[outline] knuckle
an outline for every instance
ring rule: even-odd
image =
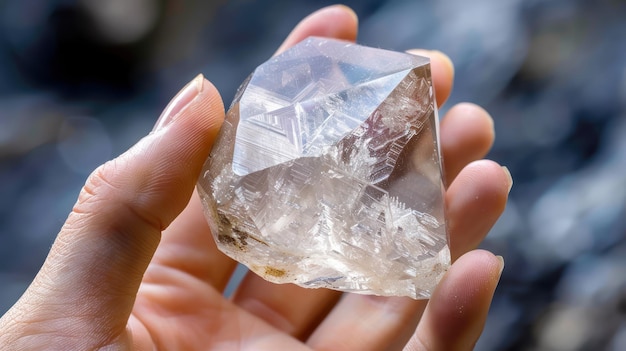
[[[134,177],[128,176],[126,167],[120,164],[120,159],[115,159],[105,163],[94,170],[87,179],[72,210],[73,213],[84,216],[105,218],[109,221],[103,221],[111,225],[128,224],[139,221],[152,227],[161,230],[162,226],[160,219],[149,210],[149,195],[143,183],[136,181]]]
[[[99,202],[106,199],[111,200],[111,202],[121,202],[128,201],[124,198],[128,196],[127,192],[123,191],[122,186],[116,178],[116,160],[111,160],[95,169],[88,178],[80,193],[77,205],[88,204],[95,202]]]

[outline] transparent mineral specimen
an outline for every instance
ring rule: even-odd
[[[450,263],[444,214],[441,156],[438,145],[438,121],[428,59],[403,53],[382,50],[324,38],[310,38],[258,67],[239,89],[199,182],[199,188],[211,230],[221,250],[267,280],[277,283],[292,283],[311,288],[321,287],[366,294],[428,298]]]

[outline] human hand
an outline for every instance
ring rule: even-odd
[[[472,104],[457,105],[448,112],[441,124],[441,144],[448,184],[446,201],[451,250],[455,262],[440,283],[429,302],[402,298],[346,294],[324,289],[304,289],[290,284],[274,285],[253,274],[247,274],[231,300],[221,295],[237,264],[217,250],[203,215],[200,201],[193,189],[224,117],[224,109],[218,91],[200,75],[183,89],[166,109],[151,133],[122,155],[100,167],[90,176],[38,275],[19,301],[0,320],[0,345],[6,350],[155,350],[381,350],[386,349],[425,350],[463,350],[471,348],[481,333],[492,296],[502,268],[502,260],[483,250],[469,251],[478,245],[503,210],[511,183],[509,174],[492,161],[476,161],[487,153],[493,140],[492,120],[484,110]],[[323,9],[306,18],[293,31],[278,51],[284,50],[311,34],[355,41],[357,21],[353,13],[344,7],[336,6]],[[420,52],[432,58],[432,72],[439,105],[448,97],[452,85],[453,67],[441,53]]]

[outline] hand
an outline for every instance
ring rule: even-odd
[[[503,210],[511,184],[509,173],[494,162],[482,160],[493,142],[492,120],[485,111],[471,104],[456,105],[444,118],[441,127],[441,143],[448,185],[446,196],[452,256],[455,262],[438,286],[429,302],[409,299],[346,294],[324,289],[310,290],[291,285],[273,285],[252,274],[246,276],[232,299],[226,299],[221,295],[237,263],[217,251],[204,217],[194,186],[224,117],[224,109],[218,91],[200,75],[183,89],[166,109],[153,131],[125,153],[100,167],[90,176],[38,275],[19,301],[0,320],[0,345],[9,350],[95,350],[381,350],[386,349],[427,350],[470,350],[481,333],[492,296],[503,266],[502,260],[483,250],[470,251],[481,241]],[[289,36],[279,50],[283,50],[311,34],[355,41],[357,20],[353,12],[341,5],[320,10],[303,20]],[[436,52],[421,52],[431,57],[433,75],[439,105],[447,98],[452,86],[453,68],[446,56]]]

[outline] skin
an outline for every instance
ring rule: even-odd
[[[441,123],[441,146],[445,161],[450,242],[454,262],[428,302],[404,298],[345,294],[323,289],[310,290],[291,285],[273,285],[252,274],[248,274],[232,298],[226,300],[221,294],[237,263],[217,251],[204,218],[194,186],[224,118],[224,107],[218,92],[210,82],[199,75],[172,101],[156,124],[155,130],[122,155],[96,169],[88,179],[38,275],[19,301],[0,320],[0,344],[6,350],[399,350],[470,350],[482,332],[489,305],[503,267],[503,260],[486,251],[474,250],[503,211],[512,182],[508,172],[493,161],[482,160],[494,141],[493,122],[487,112],[472,104],[461,104],[451,108]],[[301,21],[277,51],[282,51],[310,35],[356,40],[357,16],[345,6],[332,6],[320,10]],[[439,52],[419,51],[432,59],[432,72],[439,105],[445,101],[451,89],[454,72],[449,59]]]

